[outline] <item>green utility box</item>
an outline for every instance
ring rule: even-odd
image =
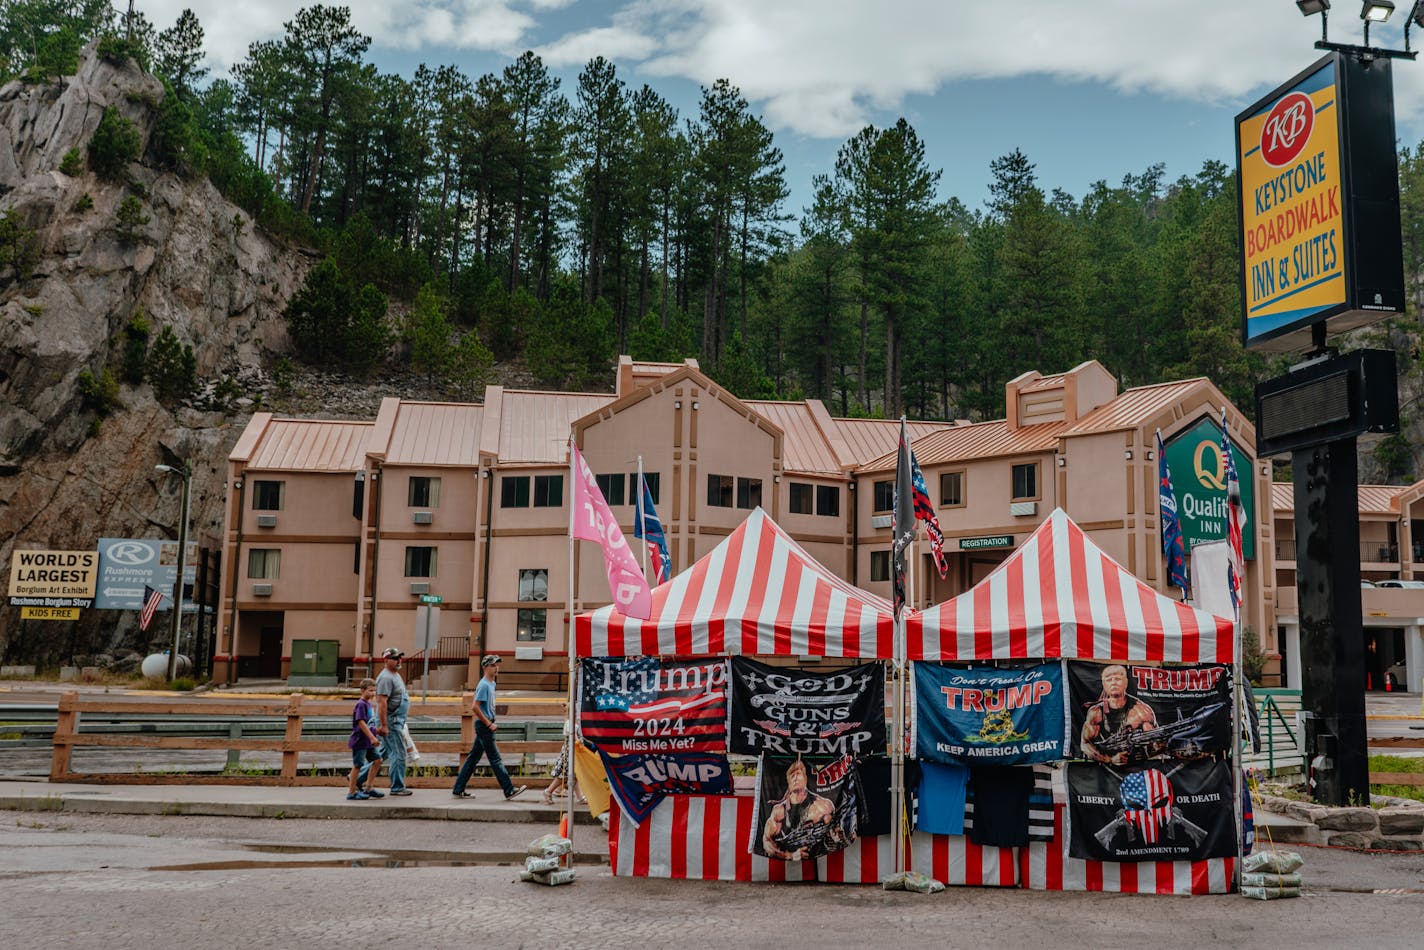
[[[312,640],[293,640],[288,682],[288,686],[337,686],[339,640]]]

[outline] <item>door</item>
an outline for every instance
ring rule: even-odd
[[[283,626],[262,626],[259,633],[259,650],[255,675],[259,678],[277,679],[281,677],[281,668],[283,641]]]

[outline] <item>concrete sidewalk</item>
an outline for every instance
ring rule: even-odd
[[[562,809],[542,804],[539,789],[531,788],[513,801],[505,801],[499,788],[472,789],[473,798],[455,799],[447,789],[414,789],[411,796],[348,802],[344,786],[308,786],[284,787],[211,785],[109,785],[0,780],[0,809],[108,814],[189,815],[264,818],[393,818],[545,824],[557,829]],[[598,824],[585,806],[576,806],[575,819],[579,824]]]

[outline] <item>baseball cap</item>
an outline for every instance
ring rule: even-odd
[[[381,655],[383,659],[388,658],[402,658],[404,655],[402,651],[394,647],[386,648]]]
[[[484,657],[481,663],[481,669],[501,663],[501,658],[496,655],[489,655]]]

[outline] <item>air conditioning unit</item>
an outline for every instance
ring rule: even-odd
[[[539,661],[543,659],[544,649],[542,646],[518,646],[515,650],[515,660],[522,661]]]
[[[252,586],[252,595],[255,597],[268,597],[272,596],[273,590],[273,585],[269,583],[254,583]]]
[[[871,519],[871,527],[877,529],[893,528],[894,514],[884,514],[882,515],[873,515]]]
[[[428,594],[430,591],[430,586],[429,582],[412,582],[410,585],[410,594]]]
[[[420,525],[429,525],[433,523],[433,513],[429,511],[417,511],[413,513],[413,523]]]
[[[1015,517],[1034,516],[1037,512],[1037,501],[1027,501],[1025,502],[1013,502],[1010,506],[1010,516]]]
[[[276,515],[270,514],[259,514],[256,518],[256,523],[259,528],[275,528],[277,525],[277,519]]]

